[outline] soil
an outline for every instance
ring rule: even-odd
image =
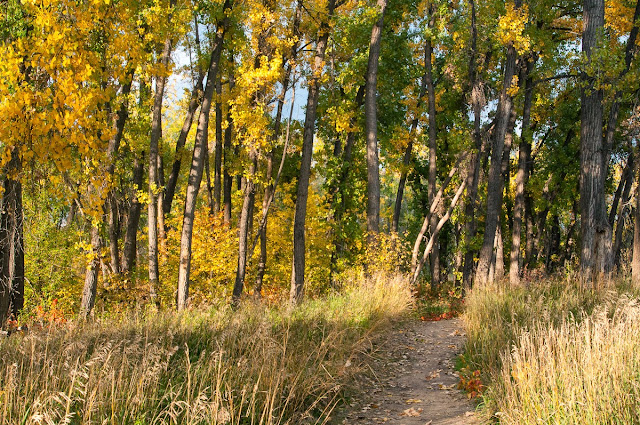
[[[331,421],[331,425],[368,424],[407,425],[474,425],[482,423],[475,413],[475,406],[464,393],[457,389],[459,378],[454,368],[455,359],[462,350],[465,337],[461,319],[450,320],[430,321],[409,320],[396,325],[379,343],[370,363],[371,373],[361,375],[356,385],[358,389],[347,405],[335,411]]]

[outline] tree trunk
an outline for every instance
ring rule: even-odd
[[[439,221],[433,230],[430,238],[426,246],[421,260],[415,269],[412,274],[412,283],[416,282],[421,271],[433,247],[439,233],[444,224],[449,220],[451,213],[455,207],[466,186],[466,181],[463,180],[453,198],[447,211]]]
[[[2,197],[2,212],[0,216],[0,253],[2,260],[0,274],[0,328],[4,327],[6,320],[10,318],[16,320],[24,305],[24,251],[23,226],[22,184],[15,176],[9,177],[4,178],[4,193]],[[15,174],[19,176],[21,169],[21,162],[16,147],[11,151],[11,158],[7,168],[8,174]]]
[[[428,184],[428,199],[431,200],[435,197],[436,191],[437,167],[437,133],[436,110],[436,99],[432,68],[432,57],[433,49],[431,39],[427,38],[425,42],[425,70],[428,99],[429,119],[429,161]],[[432,291],[436,291],[440,282],[440,274],[438,232],[435,236],[433,247],[430,257],[431,273],[431,287]],[[439,221],[438,213],[440,208],[436,208],[431,216],[431,221],[430,225],[431,229],[435,229]],[[435,6],[432,2],[430,9],[431,18],[429,27],[433,28],[435,24]]]
[[[624,188],[622,195],[622,205],[620,213],[617,215],[617,219],[614,243],[613,248],[613,260],[614,266],[619,268],[620,262],[620,254],[624,230],[625,219],[629,210],[629,204],[631,192],[631,187],[633,183],[634,158],[632,152],[629,156],[623,177],[625,181]]]
[[[484,96],[481,84],[478,77],[478,67],[477,60],[478,50],[477,43],[476,6],[474,0],[470,0],[471,12],[471,46],[469,66],[469,79],[471,90],[471,101],[474,119],[473,136],[473,151],[466,171],[467,201],[465,207],[465,249],[463,273],[463,284],[465,288],[471,288],[474,265],[475,250],[473,244],[477,230],[477,226],[475,212],[477,208],[477,197],[479,181],[480,157],[482,148],[481,123],[481,115]]]
[[[247,264],[247,256],[252,254],[248,249],[248,245],[250,230],[250,221],[253,214],[255,199],[255,186],[254,179],[256,174],[258,153],[255,150],[250,153],[250,159],[251,163],[249,173],[249,177],[247,177],[244,192],[244,198],[239,223],[239,251],[236,275],[232,298],[233,305],[237,305],[239,301],[243,291],[245,277]]]
[[[498,281],[502,279],[505,274],[504,261],[504,247],[503,243],[502,232],[500,223],[499,223],[496,230],[496,234],[495,239],[496,243],[495,260],[495,269],[494,280]]]
[[[583,85],[581,99],[581,168],[580,183],[582,245],[581,252],[581,262],[582,277],[589,286],[610,272],[611,242],[611,228],[607,222],[604,186],[606,175],[602,133],[603,125],[603,90],[597,87],[599,75],[589,75],[584,70],[582,74]],[[584,23],[582,49],[589,63],[597,47],[598,39],[604,27],[604,0],[584,0]]]
[[[92,255],[96,257],[95,259],[90,261],[85,271],[85,280],[80,308],[80,316],[85,319],[90,315],[94,305],[97,287],[97,282],[98,268],[100,261],[99,257],[102,244],[98,227],[89,221],[90,229],[90,237],[92,248]],[[107,158],[109,163],[105,170],[107,176],[113,176],[115,168],[115,157],[118,151],[123,135],[125,124],[128,117],[128,104],[125,100],[113,118],[114,135],[110,138],[107,148]],[[128,69],[122,89],[122,96],[126,99],[130,92],[134,75],[134,69]],[[106,222],[105,215],[104,206],[103,204],[102,222]]]
[[[111,272],[114,274],[119,274],[121,270],[120,263],[119,243],[120,231],[120,227],[118,209],[118,204],[115,191],[111,190],[107,200],[107,207],[109,211],[109,221],[108,226],[109,236],[110,262]]]
[[[521,253],[521,247],[522,225],[525,207],[525,188],[527,184],[529,173],[527,169],[530,160],[531,146],[530,119],[533,94],[533,80],[531,76],[535,63],[533,60],[527,60],[526,66],[524,67],[520,81],[525,81],[524,103],[521,136],[518,158],[518,170],[516,176],[516,186],[513,217],[512,240],[510,257],[509,278],[510,284],[515,286],[520,284],[522,258]]]
[[[496,122],[491,155],[491,164],[489,174],[487,193],[487,208],[484,238],[482,247],[480,251],[475,280],[476,284],[484,285],[490,280],[488,274],[492,256],[496,229],[498,224],[502,204],[503,194],[502,161],[505,139],[508,129],[512,106],[512,98],[508,91],[514,82],[516,67],[517,52],[513,45],[509,45],[507,49],[507,56],[504,71],[503,85],[496,114]],[[519,9],[521,5],[521,0],[515,0],[515,6]]]
[[[191,250],[193,229],[198,191],[201,183],[208,137],[209,118],[215,83],[223,46],[223,40],[230,21],[228,14],[231,8],[231,0],[225,0],[223,8],[225,16],[216,26],[218,30],[212,44],[212,50],[205,89],[197,127],[196,136],[186,194],[181,236],[180,257],[178,276],[177,309],[181,311],[187,307],[188,302],[189,279],[191,260]]]
[[[232,187],[233,179],[230,171],[231,167],[233,151],[232,150],[233,121],[230,110],[227,115],[227,126],[224,133],[224,151],[223,200],[223,218],[224,224],[230,228],[231,226],[232,202]],[[229,89],[232,90],[235,85],[235,81],[233,73],[233,69],[231,68],[229,78]]]
[[[316,46],[315,55],[308,84],[308,96],[306,109],[301,162],[297,188],[293,232],[293,258],[290,298],[291,304],[298,304],[303,299],[305,268],[305,226],[311,165],[317,108],[324,58],[329,36],[330,27],[328,20],[332,19],[334,12],[336,0],[328,0],[326,20],[322,22]]]
[[[380,15],[373,27],[370,40],[368,66],[366,75],[365,96],[365,127],[367,152],[366,156],[367,160],[367,227],[369,243],[375,241],[375,234],[379,233],[380,209],[380,189],[379,166],[377,134],[377,103],[376,99],[377,89],[377,78],[382,30],[387,0],[377,0],[376,6]]]
[[[222,92],[221,82],[219,78],[216,84],[216,90],[217,100],[215,106],[215,116],[216,134],[214,160],[214,185],[213,189],[214,197],[213,195],[214,203],[214,213],[218,214],[221,208],[222,180],[222,164],[223,144],[222,117],[222,106],[219,100]]]
[[[133,182],[133,192],[131,198],[131,203],[127,219],[127,226],[125,235],[123,251],[122,268],[122,273],[130,273],[134,267],[137,247],[137,234],[141,211],[141,204],[138,199],[137,192],[142,190],[144,169],[144,152],[139,157],[134,159]]]
[[[148,262],[149,292],[151,302],[156,303],[157,299],[157,289],[159,282],[158,249],[158,194],[161,189],[158,176],[158,170],[159,142],[162,135],[162,109],[165,85],[167,79],[166,75],[156,76],[156,86],[154,100],[150,142],[149,155],[149,172],[148,181],[149,185],[148,190],[149,197],[148,212]],[[171,41],[168,37],[165,41],[160,63],[163,70],[167,69],[169,62],[172,45]]]
[[[91,224],[91,220],[89,218],[88,222],[91,226],[91,258],[87,266],[80,308],[79,316],[83,319],[87,319],[91,313],[94,307],[97,289],[97,283],[100,264],[100,252],[102,248],[102,242],[100,236],[98,227]]]
[[[635,199],[636,201],[634,211],[634,230],[633,247],[632,262],[631,266],[632,270],[632,282],[635,288],[640,288],[640,184],[636,185]],[[636,168],[636,178],[639,183],[640,181],[640,161],[637,161]]]

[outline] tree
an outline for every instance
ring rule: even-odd
[[[210,58],[202,104],[200,111],[187,188],[181,236],[179,270],[177,292],[177,311],[183,311],[188,305],[189,283],[189,277],[191,258],[192,238],[197,196],[201,183],[208,138],[209,117],[218,68],[222,53],[224,37],[230,26],[230,13],[232,6],[231,0],[225,0],[222,10],[223,17],[218,20]]]

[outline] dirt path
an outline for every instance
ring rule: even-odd
[[[458,319],[435,322],[409,321],[393,330],[378,349],[382,353],[372,366],[376,379],[364,378],[358,384],[362,391],[353,398],[349,405],[335,412],[332,425],[349,424],[426,425],[475,425],[481,423],[474,413],[474,406],[463,393],[456,389],[458,378],[454,368],[454,358],[460,353],[464,340],[462,322]]]

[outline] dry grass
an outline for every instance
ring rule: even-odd
[[[640,305],[621,288],[606,288],[598,290],[585,290],[571,280],[550,280],[528,288],[510,288],[503,286],[473,291],[468,300],[468,308],[465,317],[469,338],[466,355],[467,361],[483,372],[484,379],[489,385],[484,395],[485,412],[502,424],[579,424],[584,425],[640,423]]]
[[[234,312],[227,308],[192,311],[182,315],[167,313],[100,321],[90,324],[74,324],[61,329],[10,338],[0,342],[0,424],[252,424],[323,423],[338,399],[342,387],[354,369],[345,367],[346,361],[365,345],[373,330],[405,312],[412,299],[404,278],[377,276],[366,281],[350,285],[343,294],[309,302],[292,311],[285,307],[273,308],[249,304]]]

